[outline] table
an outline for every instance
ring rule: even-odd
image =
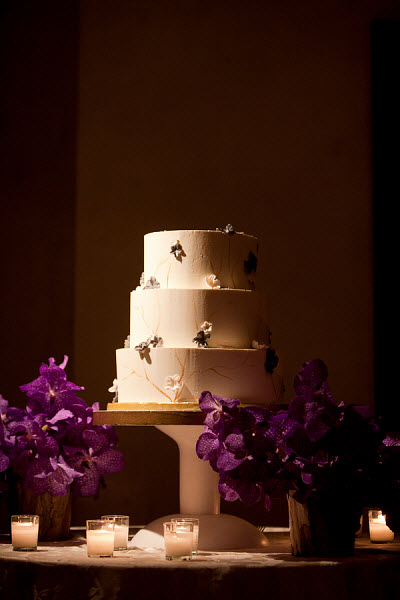
[[[9,539],[5,536],[0,537],[0,600],[126,600],[222,600],[241,600],[249,598],[275,600],[394,600],[400,598],[400,540],[391,544],[373,545],[365,538],[357,539],[354,557],[334,559],[295,558],[291,554],[288,533],[266,532],[269,544],[265,549],[243,552],[201,552],[190,562],[183,563],[166,561],[161,550],[131,548],[127,551],[115,553],[114,558],[100,559],[88,558],[83,533],[75,532],[72,538],[64,542],[40,543],[37,552],[21,553],[13,551]]]

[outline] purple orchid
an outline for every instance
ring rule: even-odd
[[[77,397],[75,392],[83,390],[83,387],[67,381],[65,369],[68,359],[66,355],[63,362],[57,367],[54,358],[49,358],[49,365],[43,364],[40,368],[40,377],[31,382],[20,387],[21,391],[25,392],[29,399],[27,403],[27,412],[33,416],[40,413],[45,413],[50,416],[54,416],[61,408],[70,409],[75,405],[85,405],[84,401]]]
[[[62,455],[55,456],[43,457],[33,462],[30,466],[26,473],[26,484],[34,494],[39,495],[43,494],[47,492],[53,496],[65,495],[68,491],[68,486],[83,475],[80,472],[76,471],[68,465]]]
[[[57,366],[53,358],[49,358],[49,365],[42,364],[39,378],[20,388],[29,396],[25,410],[9,407],[7,401],[0,396],[0,472],[13,471],[35,495],[47,492],[54,496],[67,494],[70,484],[75,492],[84,495],[96,494],[103,474],[117,472],[123,467],[123,458],[121,452],[116,450],[117,438],[115,430],[109,426],[93,426],[93,411],[99,409],[99,404],[95,402],[91,408],[75,393],[84,388],[68,381],[65,370],[68,358],[64,357],[64,362]]]
[[[222,415],[226,413],[226,421],[232,410],[240,404],[240,400],[236,399],[229,399],[216,395],[212,395],[208,390],[201,393],[199,400],[199,408],[207,415],[204,424],[208,426],[213,431],[217,431],[222,421]]]
[[[82,474],[80,478],[75,480],[73,485],[74,491],[84,496],[90,496],[97,493],[102,475],[117,472],[123,468],[124,464],[123,456],[121,452],[109,446],[109,438],[106,431],[97,429],[85,429],[82,435],[82,445],[77,447],[67,447],[64,449],[67,463],[75,470]]]
[[[6,439],[5,428],[2,422],[0,422],[0,473],[1,473],[7,470],[10,464],[10,460],[8,455],[6,452],[7,447],[6,443]]]
[[[294,490],[296,498],[302,502],[315,495],[326,498],[335,498],[343,492],[358,509],[371,503],[371,489],[387,489],[386,498],[394,498],[400,506],[400,470],[394,466],[393,451],[399,451],[400,441],[384,433],[381,425],[373,420],[365,407],[336,404],[327,382],[328,370],[322,360],[315,360],[304,364],[294,379],[295,396],[287,410],[272,412],[262,407],[242,407],[239,400],[223,398],[206,391],[199,397],[199,407],[205,414],[205,429],[198,439],[196,450],[198,457],[209,462],[213,469],[219,473],[219,493],[225,500],[242,502],[249,505],[261,501],[269,511],[272,496],[287,494],[289,490]],[[382,478],[391,483],[382,484]]]

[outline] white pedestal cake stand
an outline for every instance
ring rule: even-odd
[[[94,412],[94,424],[154,426],[174,440],[179,448],[180,513],[176,515],[165,515],[151,522],[134,536],[133,544],[140,548],[156,547],[164,549],[163,523],[174,516],[194,516],[200,519],[199,550],[221,551],[254,549],[267,547],[268,543],[266,536],[253,525],[245,520],[232,515],[220,514],[220,497],[218,491],[218,474],[214,472],[208,462],[198,459],[195,449],[197,440],[203,429],[204,414],[199,411],[146,411],[115,409],[115,405],[109,405],[110,410]]]

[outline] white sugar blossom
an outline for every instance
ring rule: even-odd
[[[212,330],[212,323],[208,322],[209,321],[204,321],[200,328],[200,329],[206,333],[210,333]]]
[[[124,341],[124,348],[130,348],[130,335],[128,335],[126,339]]]
[[[268,346],[264,344],[260,344],[258,341],[254,340],[253,340],[251,345],[253,349],[258,349],[260,350],[267,349]]]
[[[109,388],[108,389],[109,392],[115,394],[113,398],[113,402],[116,402],[118,399],[118,380],[116,379],[113,380],[113,385]]]
[[[168,376],[166,377],[164,387],[167,390],[177,391],[181,389],[183,386],[183,381],[182,383],[181,378],[179,375],[175,374],[176,375]]]
[[[216,276],[215,274],[210,274],[206,276],[206,283],[213,289],[220,289],[221,285],[220,286],[220,281]]]
[[[152,275],[146,282],[144,286],[144,289],[152,289],[159,288],[160,286],[160,284],[154,276]]]

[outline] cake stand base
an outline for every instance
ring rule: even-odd
[[[235,516],[223,514],[215,514],[207,515],[202,514],[198,515],[191,515],[199,518],[199,551],[229,551],[238,550],[242,551],[264,548],[269,544],[267,537],[253,525],[243,519]],[[135,546],[139,548],[160,548],[164,549],[163,526],[164,522],[169,520],[173,517],[184,516],[176,514],[158,518],[150,523],[133,537],[129,544],[131,546]]]

